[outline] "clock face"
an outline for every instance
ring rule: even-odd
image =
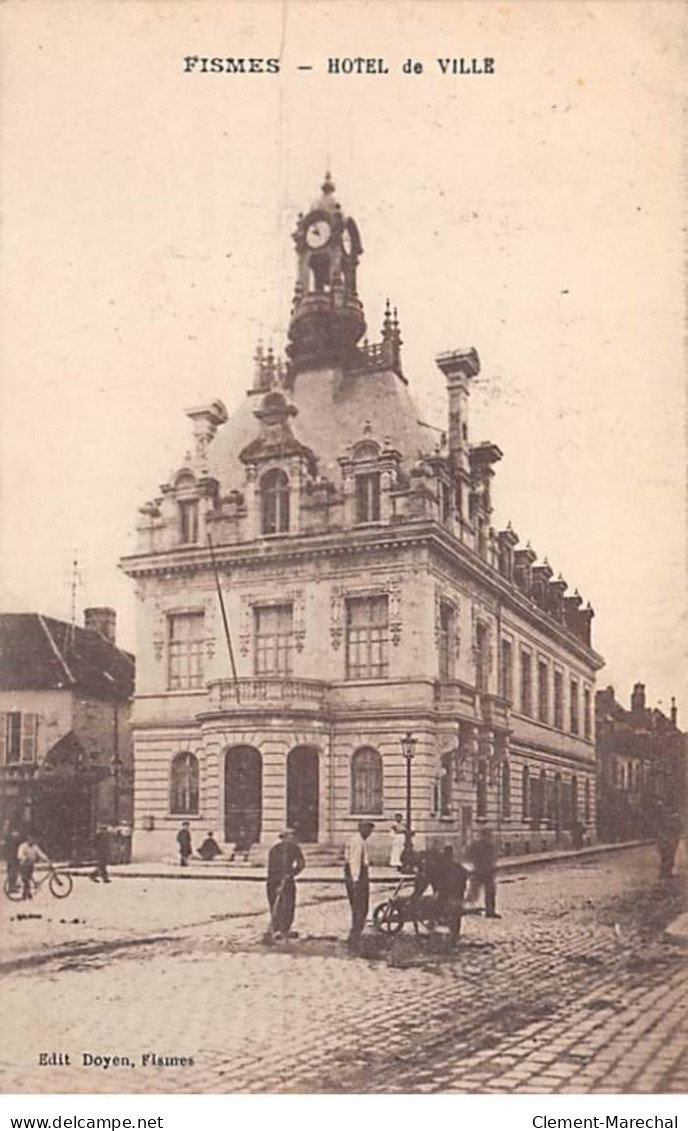
[[[318,249],[324,247],[329,241],[331,234],[331,228],[329,223],[323,219],[316,219],[309,224],[305,236],[307,245],[313,249]]]
[[[352,256],[353,243],[350,230],[347,227],[342,233],[341,239],[343,250],[348,257]]]

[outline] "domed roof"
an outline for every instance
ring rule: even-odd
[[[300,443],[313,451],[318,461],[318,474],[336,482],[341,474],[337,459],[345,454],[347,447],[359,441],[368,429],[377,440],[386,440],[401,453],[407,466],[434,449],[435,433],[419,422],[417,410],[405,383],[391,370],[345,373],[337,369],[303,371],[297,377],[291,398],[298,411],[291,421],[292,432]],[[241,487],[245,480],[246,469],[239,459],[239,453],[259,436],[260,425],[253,413],[261,406],[261,396],[247,396],[208,448],[208,470],[219,482],[223,492]]]

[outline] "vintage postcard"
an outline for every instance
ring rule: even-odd
[[[3,831],[1,1088],[7,1093],[257,1093],[672,1094],[686,1091],[685,832],[688,741],[685,575],[684,198],[685,6],[674,2],[288,0],[6,0],[0,8],[2,71],[3,360],[0,651],[0,815]]]

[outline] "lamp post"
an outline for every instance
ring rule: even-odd
[[[408,732],[401,740],[402,754],[406,761],[406,823],[408,832],[411,833],[412,829],[411,823],[412,805],[412,762],[414,757],[417,740]]]

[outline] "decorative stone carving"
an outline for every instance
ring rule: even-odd
[[[374,586],[345,586],[337,585],[332,587],[330,605],[330,632],[333,648],[338,649],[343,639],[344,602],[347,597],[370,597],[383,595],[388,597],[389,632],[392,644],[398,646],[402,638],[403,621],[402,610],[402,597],[403,585],[401,577],[393,577],[388,581]]]
[[[343,630],[343,602],[344,596],[342,586],[333,586],[331,591],[330,606],[330,633],[333,647],[336,651],[342,642]]]
[[[241,596],[240,617],[239,652],[244,657],[249,655],[251,648],[253,629],[253,606],[257,601],[257,597],[252,594],[245,594]]]
[[[306,633],[305,596],[303,589],[289,590],[288,597],[292,603],[293,613],[293,633],[295,650],[300,653],[304,648]]]
[[[390,638],[394,646],[398,646],[401,640],[403,624],[402,611],[402,580],[397,577],[390,580],[388,587],[389,613],[389,624]]]

